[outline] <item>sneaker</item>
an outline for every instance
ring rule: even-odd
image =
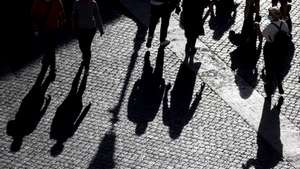
[[[170,43],[170,41],[168,40],[164,40],[164,41],[160,43],[161,48],[162,47],[165,47],[169,45]]]
[[[152,40],[153,38],[152,37],[148,37],[146,45],[147,48],[151,48]]]

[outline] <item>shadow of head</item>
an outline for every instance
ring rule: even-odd
[[[11,152],[15,152],[19,151],[22,145],[23,138],[24,136],[20,134],[22,133],[17,133],[16,129],[17,125],[16,127],[16,122],[13,120],[12,120],[8,122],[7,127],[7,135],[12,136],[13,138],[13,142],[11,143],[10,150]]]
[[[64,147],[63,142],[57,141],[55,145],[51,148],[50,152],[51,156],[55,157],[59,155],[60,153],[61,155],[61,151],[62,152]]]
[[[13,141],[11,145],[10,150],[11,152],[15,152],[19,151],[22,145],[23,139],[23,137],[15,137],[14,136]]]

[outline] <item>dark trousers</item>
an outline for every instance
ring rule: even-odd
[[[281,66],[281,59],[280,61],[279,57],[284,57],[279,54],[279,55],[274,53],[274,48],[272,44],[268,42],[266,42],[264,48],[264,58],[265,64],[266,78],[266,82],[268,85],[267,87],[271,89],[272,90],[276,88],[276,87],[281,88],[282,88],[282,84],[283,78]]]
[[[170,8],[167,4],[162,4],[164,5],[151,5],[151,15],[149,27],[148,38],[151,37],[153,37],[156,26],[159,21],[160,17],[161,19],[160,38],[160,42],[162,42],[166,40],[169,23],[170,18],[172,10]]]
[[[80,30],[79,28],[79,34],[78,38],[79,42],[79,47],[82,53],[82,57],[84,61],[89,61],[91,57],[91,44],[96,32],[96,30],[95,28],[89,29],[85,29],[81,28]]]
[[[50,69],[53,71],[57,70],[56,69],[56,64],[55,53],[57,42],[57,35],[58,31],[56,30],[49,30],[45,32],[44,31],[43,35],[45,43],[45,57],[44,55],[42,64],[50,65]]]

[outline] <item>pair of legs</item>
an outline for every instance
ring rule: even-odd
[[[151,45],[155,30],[156,26],[159,21],[160,17],[161,19],[160,38],[160,41],[161,43],[165,41],[166,40],[169,23],[170,17],[172,12],[170,8],[167,4],[162,4],[164,5],[151,5],[151,15],[149,27],[148,36],[147,47],[151,47]]]
[[[96,29],[94,28],[90,29],[86,28],[81,28],[79,31],[79,38],[78,36],[79,43],[79,47],[82,53],[82,57],[83,61],[87,67],[89,65],[91,57],[91,44],[95,35],[96,31]]]
[[[56,64],[55,53],[57,42],[57,30],[49,30],[45,32],[44,33],[44,38],[46,46],[46,49],[45,54],[42,61],[43,64],[51,66],[50,67],[50,74],[54,75],[55,77],[56,71]]]
[[[264,56],[265,66],[266,88],[266,94],[269,96],[271,96],[274,90],[272,90],[277,88],[275,87],[278,87],[279,93],[281,94],[285,93],[284,92],[282,84],[283,79],[281,74],[280,65],[280,61],[277,59],[273,57],[277,55],[274,55],[272,51],[273,49],[270,43],[266,42],[264,48]]]

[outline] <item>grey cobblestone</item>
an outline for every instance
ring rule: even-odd
[[[1,149],[0,158],[0,168],[88,168],[93,159],[99,157],[106,160],[101,164],[113,162],[116,168],[143,168],[170,168],[238,168],[250,158],[255,158],[257,149],[256,140],[257,133],[212,90],[207,86],[203,93],[203,97],[192,119],[184,128],[179,138],[173,141],[169,136],[168,129],[162,122],[162,112],[161,107],[155,119],[149,124],[145,134],[141,136],[134,135],[135,125],[127,119],[127,111],[128,99],[134,84],[140,78],[143,67],[143,56],[147,49],[143,46],[139,52],[134,69],[130,77],[128,86],[119,114],[120,121],[113,127],[116,137],[111,146],[103,149],[102,143],[112,127],[110,119],[113,115],[108,111],[117,104],[120,96],[133,50],[133,40],[136,30],[134,22],[124,16],[107,27],[106,35],[101,37],[97,33],[92,48],[93,54],[88,81],[83,100],[84,106],[91,102],[92,106],[90,110],[73,137],[65,143],[64,151],[57,157],[51,157],[49,151],[54,144],[54,140],[49,140],[50,126],[57,107],[62,103],[70,89],[72,81],[80,63],[81,58],[76,40],[60,48],[57,53],[58,73],[55,82],[50,85],[47,94],[52,95],[52,100],[46,113],[33,133],[25,137],[20,151],[15,154],[8,151],[13,138],[6,135],[6,126],[8,121],[13,119],[21,101],[34,83],[40,68],[40,59],[20,71],[18,77],[10,76],[0,83],[0,91],[1,95],[0,106],[1,111],[0,126]],[[174,83],[181,62],[175,54],[167,48],[164,60],[164,77],[166,82]],[[155,38],[150,58],[152,66],[154,66],[159,41]],[[275,168],[292,168],[286,160],[278,164]],[[201,78],[197,77],[193,97],[200,88]],[[109,154],[97,154],[97,152],[105,152],[112,148],[113,156]]]
[[[300,85],[298,81],[299,77],[300,68],[299,41],[299,16],[299,1],[293,1],[292,6],[291,15],[293,23],[294,22],[292,35],[295,46],[295,52],[294,57],[291,63],[291,67],[289,72],[284,81],[284,86],[285,92],[284,96],[287,102],[283,105],[282,109],[282,113],[295,125],[300,129],[300,108],[299,110],[300,102]],[[212,39],[214,31],[209,29],[208,22],[205,25],[206,36],[200,37],[200,40],[208,46],[210,51],[214,53],[218,56],[230,67],[231,62],[229,53],[236,49],[236,46],[230,43],[228,39],[228,31],[232,30],[236,32],[240,32],[242,28],[243,20],[244,1],[236,0],[235,2],[239,3],[237,10],[237,17],[235,18],[235,22],[229,30],[224,33],[220,40],[216,40]],[[267,10],[270,5],[270,1],[262,0],[261,3],[261,12],[262,18],[261,25],[262,29],[268,22],[267,15]],[[264,65],[263,56],[261,55],[259,60],[257,66],[259,73],[259,78]],[[263,82],[260,78],[258,84],[256,88],[262,95],[266,95],[265,94],[263,86]]]

